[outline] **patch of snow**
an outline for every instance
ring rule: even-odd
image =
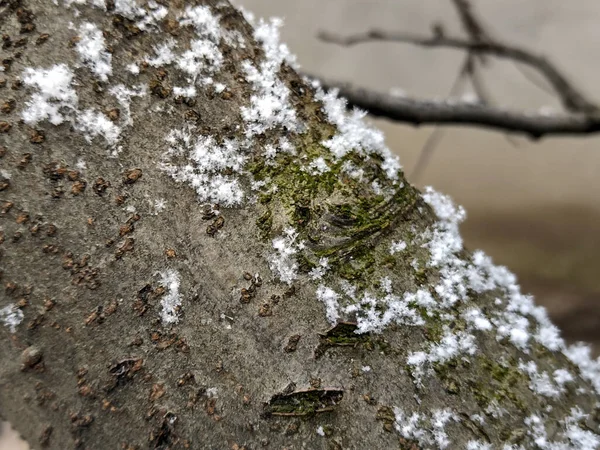
[[[26,85],[36,88],[37,92],[31,95],[30,99],[26,103],[27,107],[22,113],[22,117],[25,123],[29,125],[34,125],[44,120],[48,120],[52,125],[58,125],[64,122],[66,118],[64,114],[73,112],[76,109],[78,98],[71,86],[74,75],[66,64],[59,64],[47,69],[42,69],[26,68],[21,79]]]
[[[188,183],[194,188],[201,203],[218,203],[224,206],[232,206],[240,204],[244,198],[244,191],[235,175],[241,173],[246,159],[240,148],[239,142],[235,140],[226,141],[219,145],[212,136],[205,136],[197,135],[188,130],[174,130],[168,134],[167,140],[169,147],[161,166],[175,181]],[[181,166],[172,161],[187,158],[187,164]],[[233,175],[224,175],[225,170],[231,171]]]
[[[339,159],[354,151],[366,156],[372,153],[377,154],[383,157],[382,168],[390,179],[398,180],[398,172],[401,168],[398,158],[385,146],[384,137],[381,131],[367,125],[363,119],[367,113],[355,109],[350,114],[346,114],[346,100],[338,97],[338,90],[333,90],[325,94],[317,83],[313,83],[317,90],[316,98],[323,103],[325,112],[330,122],[337,126],[338,133],[322,144],[330,149],[334,156]]]
[[[336,324],[339,318],[339,314],[338,312],[339,306],[338,302],[340,295],[330,288],[320,284],[316,292],[317,299],[324,303],[326,308],[326,315],[328,320],[332,325]]]
[[[406,242],[402,241],[398,241],[396,242],[392,242],[392,244],[390,248],[390,254],[393,255],[397,253],[399,253],[403,251],[407,248],[407,246]]]
[[[108,76],[112,74],[112,55],[106,50],[105,41],[102,32],[96,25],[86,22],[79,27],[79,32],[80,38],[75,47],[82,62],[102,81],[108,81]]]
[[[11,333],[15,333],[18,325],[23,321],[24,315],[22,311],[14,304],[10,304],[0,309],[0,321],[7,327],[8,327]]]
[[[295,111],[289,102],[290,92],[278,75],[282,63],[293,65],[294,61],[286,45],[279,43],[279,28],[282,24],[281,19],[272,19],[269,23],[261,20],[255,25],[254,37],[262,46],[266,58],[256,67],[248,60],[241,65],[246,73],[246,80],[252,84],[254,92],[250,99],[250,106],[244,106],[241,111],[245,124],[247,137],[263,133],[267,130],[280,127],[290,131],[299,131],[300,127]]]
[[[162,309],[160,315],[164,324],[171,324],[179,322],[179,314],[182,302],[181,295],[179,291],[180,287],[180,275],[174,270],[168,269],[165,271],[159,273],[160,277],[159,283],[166,291],[161,300]]]
[[[298,233],[292,228],[288,228],[284,230],[284,235],[276,238],[272,241],[272,245],[275,252],[269,256],[269,265],[271,269],[282,282],[289,284],[298,277],[298,265],[295,256],[298,252],[304,248],[304,243],[297,241],[298,237]]]
[[[416,441],[422,446],[428,448],[433,445],[442,450],[446,448],[451,444],[445,427],[452,422],[457,422],[461,419],[449,408],[432,410],[431,415],[419,414],[416,411],[407,416],[401,408],[394,408],[395,420],[395,428],[404,438]]]
[[[113,123],[101,113],[91,109],[81,111],[77,109],[78,98],[71,86],[73,82],[74,73],[64,64],[58,64],[49,69],[38,69],[26,68],[22,77],[24,83],[37,89],[26,103],[27,107],[22,113],[23,121],[32,126],[46,119],[53,125],[60,125],[66,120],[72,122],[75,129],[82,131],[87,141],[101,135],[111,145],[115,145],[119,138],[121,129]]]

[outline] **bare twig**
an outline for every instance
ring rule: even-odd
[[[390,32],[379,30],[372,30],[364,33],[345,36],[341,36],[325,32],[320,32],[319,37],[324,41],[346,46],[375,41],[379,42],[386,41],[407,43],[424,47],[443,47],[463,50],[478,54],[485,54],[520,62],[534,68],[545,76],[567,110],[575,112],[592,114],[600,111],[594,103],[588,101],[582,93],[549,61],[545,57],[523,49],[494,41],[474,41],[458,37],[448,37],[444,35],[436,35],[432,37],[417,35],[412,33]]]
[[[413,180],[417,180],[426,167],[434,152],[438,144],[440,143],[444,133],[442,128],[438,127],[432,131],[422,148],[416,163],[410,175]],[[472,63],[472,56],[468,54],[449,92],[448,98],[451,98],[459,95],[463,89]]]
[[[468,0],[452,0],[457,11],[464,30],[474,42],[492,41],[492,40],[488,33],[484,28],[481,23],[476,17]]]
[[[554,95],[554,91],[552,87],[548,84],[548,81],[541,76],[538,72],[533,71],[531,67],[522,64],[518,62],[514,62],[514,65],[516,68],[523,76],[526,79],[532,84],[542,91],[550,95]]]
[[[374,115],[414,125],[435,124],[479,126],[486,128],[526,135],[534,139],[549,135],[567,135],[600,133],[600,114],[562,113],[553,114],[525,113],[494,107],[483,104],[449,100],[443,101],[413,99],[405,97],[397,97],[367,89],[353,86],[347,83],[332,82],[320,79],[322,86],[326,89],[337,89],[340,95],[348,100],[349,104],[365,110]]]

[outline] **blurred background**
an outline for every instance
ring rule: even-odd
[[[466,244],[471,249],[480,248],[517,274],[525,292],[533,293],[538,303],[545,305],[569,341],[583,340],[592,343],[597,355],[600,347],[600,137],[548,138],[536,143],[521,137],[510,142],[504,134],[471,128],[447,128],[431,160],[417,180],[410,180],[419,186],[432,185],[466,207],[468,217],[462,228]],[[462,33],[460,24],[450,0],[237,0],[237,4],[263,17],[278,16],[286,20],[281,34],[305,72],[384,91],[399,89],[414,97],[445,98],[450,90],[465,55],[455,50],[423,49],[404,44],[375,43],[346,48],[320,42],[316,37],[319,30],[346,33],[365,31],[371,27],[428,34],[433,22],[443,22],[449,34]],[[600,2],[595,0],[473,0],[473,4],[488,29],[497,38],[545,54],[594,100],[600,100]],[[560,108],[557,100],[529,82],[511,62],[493,61],[483,77],[492,97],[500,105],[535,111],[541,108]],[[411,173],[432,127],[415,128],[377,119],[376,124],[385,132],[388,146],[399,155],[407,175]],[[7,424],[1,424],[0,450],[15,450],[28,448],[9,433]]]

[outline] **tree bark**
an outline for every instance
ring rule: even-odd
[[[336,103],[296,73],[293,62],[273,40],[273,28],[259,21],[252,27],[240,12],[224,1],[148,3],[142,7],[128,1],[51,2],[43,0],[5,0],[0,3],[0,26],[4,34],[0,174],[1,226],[0,357],[0,413],[35,448],[345,448],[596,448],[598,444],[598,367],[582,347],[566,348],[541,310],[520,293],[508,272],[463,249],[457,229],[464,212],[430,190],[424,195],[408,184],[374,131],[334,109]]]

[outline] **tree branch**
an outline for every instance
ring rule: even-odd
[[[345,83],[332,82],[320,79],[322,86],[326,89],[337,89],[340,95],[348,100],[349,106],[353,106],[366,110],[373,115],[415,125],[430,124],[463,125],[475,125],[501,131],[525,134],[534,139],[540,138],[546,135],[563,135],[600,133],[600,114],[589,115],[580,113],[558,114],[522,113],[478,103],[451,101],[420,100],[404,97],[397,97]]]
[[[458,49],[478,54],[486,54],[523,63],[536,69],[549,81],[564,107],[570,111],[589,114],[599,112],[598,106],[588,101],[582,93],[545,57],[515,46],[508,45],[494,41],[475,41],[458,37],[448,37],[439,33],[431,37],[401,32],[391,32],[374,29],[364,33],[342,36],[326,32],[319,33],[319,38],[324,41],[344,46],[348,46],[375,41],[380,42],[398,42],[411,44],[423,47],[437,47]]]

